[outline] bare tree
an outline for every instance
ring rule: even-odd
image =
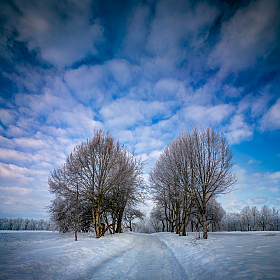
[[[267,205],[263,205],[260,211],[259,222],[259,224],[262,228],[263,231],[267,229],[267,226],[271,224],[273,219],[272,216],[272,211]]]
[[[143,163],[134,156],[129,154],[126,150],[117,143],[109,132],[105,133],[101,130],[96,130],[92,139],[85,142],[75,147],[73,152],[69,155],[64,166],[54,170],[49,179],[49,183],[50,191],[55,194],[57,198],[50,207],[50,211],[57,216],[57,220],[64,222],[69,215],[69,211],[62,211],[70,202],[74,202],[75,206],[75,236],[77,236],[77,228],[79,207],[80,201],[86,202],[90,201],[91,205],[91,218],[96,233],[96,237],[99,238],[113,225],[108,222],[106,212],[111,207],[118,205],[117,218],[118,228],[120,228],[124,210],[129,200],[132,203],[133,198],[137,197],[138,188],[141,184]],[[114,204],[110,195],[119,191],[119,200]],[[66,214],[61,218],[62,212]],[[70,208],[73,209],[73,204]],[[104,225],[107,221],[107,226]]]
[[[223,218],[226,214],[225,210],[223,208],[220,203],[219,204],[213,196],[209,201],[208,203],[206,217],[207,215],[207,220],[212,227],[212,232],[216,231],[218,227],[218,230],[221,230],[221,222]]]
[[[214,129],[214,126],[199,130],[195,127],[192,133],[187,132],[182,134],[178,139],[173,140],[169,146],[165,148],[155,166],[150,173],[150,180],[155,193],[155,200],[164,207],[165,211],[167,224],[171,232],[175,228],[177,233],[182,233],[184,235],[192,213],[192,205],[195,203],[202,219],[203,231],[203,237],[207,239],[207,206],[210,200],[216,196],[230,191],[232,186],[236,181],[236,175],[229,172],[232,166],[232,153],[228,146],[225,136]],[[200,218],[198,214],[198,222]]]
[[[144,189],[144,185],[142,176],[143,162],[135,157],[135,155],[124,152],[119,162],[121,164],[125,166],[126,171],[120,179],[106,196],[105,199],[108,201],[104,204],[107,210],[103,212],[103,216],[108,228],[113,233],[118,232],[122,232],[122,222],[124,214],[126,208],[130,208],[132,209],[134,205],[138,204],[143,201],[142,189]]]
[[[177,171],[180,165],[179,161],[181,160],[179,146],[177,140],[173,140],[169,146],[165,148],[155,166],[150,173],[150,181],[153,187],[154,191],[154,197],[158,204],[158,206],[162,206],[164,208],[165,218],[167,225],[167,230],[172,232],[175,230],[178,234],[182,228],[182,217],[186,218],[186,213],[184,212],[187,208],[183,203],[187,203],[185,190],[181,176],[180,172]]]
[[[256,206],[253,206],[251,209],[252,217],[253,215],[253,230],[256,230],[257,226],[257,221],[259,216],[259,212]]]
[[[142,220],[143,219],[145,215],[138,209],[130,208],[132,207],[127,207],[125,210],[124,215],[124,219],[128,224],[128,228],[129,226],[130,231],[132,231],[132,222],[133,220],[138,218],[138,219]]]
[[[158,205],[156,205],[152,210],[150,214],[150,219],[149,221],[151,225],[152,225],[156,232],[159,232],[161,228],[162,233],[163,231],[164,233],[166,226],[166,219],[164,211],[162,207]]]
[[[211,198],[217,195],[226,193],[230,191],[232,185],[237,181],[235,174],[230,173],[233,164],[232,161],[232,153],[228,146],[226,139],[223,133],[214,130],[214,126],[199,130],[195,127],[192,134],[185,134],[185,138],[190,140],[186,142],[191,143],[190,148],[190,157],[191,169],[193,173],[192,179],[192,184],[189,185],[189,189],[191,194],[194,199],[197,206],[202,217],[203,231],[203,238],[207,240],[207,222],[206,218],[207,204]]]
[[[273,230],[279,231],[278,230],[278,224],[279,214],[279,210],[278,210],[274,207],[273,206],[272,211],[273,226]]]
[[[250,231],[251,229],[251,223],[253,216],[251,208],[248,206],[247,206],[243,208],[240,213],[241,214],[241,218],[243,222],[247,227],[247,230]]]
[[[77,166],[73,166],[71,163],[72,153],[67,159],[65,164],[61,167],[54,169],[54,170],[48,180],[49,188],[50,192],[56,195],[56,198],[53,202],[49,209],[52,219],[59,223],[59,228],[64,232],[70,229],[74,229],[75,233],[75,240],[77,241],[78,222],[79,194],[79,182],[77,176]]]

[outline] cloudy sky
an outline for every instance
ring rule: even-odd
[[[83,0],[48,1],[30,0],[7,0],[0,3],[0,206],[0,217],[48,218],[45,208],[52,198],[48,191],[47,179],[52,169],[62,164],[74,146],[91,137],[95,128],[107,130],[126,147],[147,161],[145,172],[149,172],[163,149],[183,130],[192,130],[193,126],[204,127],[212,124],[226,134],[234,155],[234,171],[239,179],[235,191],[219,200],[226,211],[239,211],[245,206],[260,206],[266,204],[280,209],[280,2],[276,0],[237,1],[151,0],[135,1],[125,0]]]

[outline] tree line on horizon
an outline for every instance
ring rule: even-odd
[[[248,206],[244,207],[239,213],[237,212],[227,213],[217,201],[214,200],[209,204],[207,216],[207,224],[208,230],[212,232],[225,231],[278,231],[280,228],[280,218],[279,211],[274,207],[271,208],[265,204],[259,209],[255,206],[250,207]],[[132,231],[149,233],[154,232],[164,232],[169,231],[167,226],[168,224],[164,217],[164,213],[156,206],[152,210],[148,218],[143,216],[145,215],[138,210],[134,212],[126,211],[131,214],[129,217],[125,217],[126,227]],[[34,231],[38,230],[55,231],[60,230],[54,223],[49,220],[40,219],[40,220],[33,219],[13,218],[0,218],[0,230],[30,230]],[[198,224],[197,212],[194,211],[187,229],[188,232],[200,231],[202,224]],[[133,224],[132,222],[137,216],[141,220]]]
[[[279,211],[274,207],[270,208],[268,205],[264,205],[259,209],[255,206],[250,207],[248,206],[244,207],[240,212],[231,212],[227,213],[220,204],[214,198],[209,204],[207,208],[207,228],[209,232],[230,231],[278,231],[280,228],[280,220]],[[137,223],[134,227],[137,231],[144,232],[163,232],[170,231],[168,227],[171,223],[166,220],[165,215],[161,208],[155,206],[151,211],[149,219],[145,222]],[[200,232],[203,227],[201,220],[198,216],[198,211],[194,211],[190,216],[190,221],[187,227],[187,232]],[[175,231],[175,226],[173,226],[173,231]]]
[[[13,218],[9,219],[7,218],[0,218],[0,230],[41,230],[52,231],[56,230],[56,226],[49,220],[40,219],[40,220],[33,219]]]
[[[272,231],[279,231],[279,218],[280,220],[279,211],[274,207],[270,208],[268,205],[263,205],[259,211],[256,206],[249,207],[249,206],[244,207],[239,213],[226,213],[223,219],[223,230],[228,231],[256,231],[260,230],[265,231],[265,230]]]

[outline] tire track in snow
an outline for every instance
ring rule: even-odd
[[[156,235],[148,234],[135,234],[135,245],[115,256],[107,260],[97,267],[95,267],[83,274],[83,279],[160,279],[188,279],[183,268],[170,249],[161,241],[160,241]]]

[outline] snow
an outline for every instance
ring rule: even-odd
[[[189,233],[189,236],[184,237],[180,237],[174,234],[168,233],[158,233],[158,238],[171,248],[175,256],[184,268],[189,279],[276,279],[280,279],[280,236],[279,232],[222,232],[220,233],[209,233],[208,240],[197,239],[197,233]]]
[[[209,233],[208,240],[196,239],[197,234],[191,233],[184,238],[172,233],[160,233],[152,234],[128,233],[109,235],[98,239],[88,234],[78,234],[78,242],[74,242],[74,234],[62,234],[55,232],[0,231],[0,279],[238,279],[280,279],[280,232],[253,232]]]

